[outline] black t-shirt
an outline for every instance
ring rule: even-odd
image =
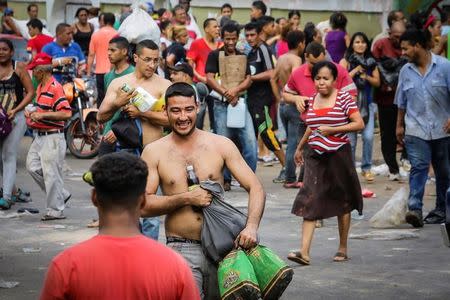
[[[209,53],[205,67],[205,73],[209,73],[218,74],[220,77],[219,64],[219,58],[220,54],[219,53],[220,51],[224,51],[225,56],[228,56],[223,47],[218,49],[217,49]],[[247,58],[246,75],[250,75],[250,69],[249,64]],[[236,49],[236,55],[243,55],[245,54],[238,52]]]
[[[268,46],[264,42],[258,47],[252,49],[248,55],[248,63],[250,66],[250,74],[253,75],[259,74],[268,70],[274,69],[274,65],[272,59],[272,54]],[[263,104],[264,105],[269,106],[273,100],[273,95],[271,87],[270,80],[265,81],[254,81],[248,90],[248,102],[250,106],[253,103]]]
[[[173,42],[167,49],[166,59],[170,54],[176,55],[175,56],[174,65],[178,63],[179,62],[186,62],[186,51],[183,45],[177,42]]]

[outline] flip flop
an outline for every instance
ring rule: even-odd
[[[87,228],[99,228],[99,220],[95,220],[95,218],[92,222],[87,224]]]
[[[301,253],[299,252],[301,251],[297,251],[295,252],[291,252],[291,253],[295,255],[296,256],[287,256],[287,259],[297,263],[301,265],[310,265],[310,260],[305,260],[307,259],[303,258]]]
[[[346,254],[341,252],[337,252],[334,256],[333,261],[336,262],[344,262],[349,260],[349,258]],[[337,258],[343,258],[341,259],[335,259]]]
[[[41,221],[45,221],[58,220],[66,219],[67,218],[63,215],[58,217],[49,215],[44,215],[41,219]]]

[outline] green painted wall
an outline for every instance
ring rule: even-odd
[[[27,8],[27,7],[30,3],[34,3],[32,1],[28,2],[22,2],[8,1],[8,7],[12,8],[14,11],[14,17],[17,19],[23,20],[28,19]],[[39,9],[39,18],[46,19],[46,4],[42,2],[38,2],[40,3],[35,3],[38,5]]]
[[[380,33],[382,29],[380,23],[381,14],[374,13],[344,12],[348,19],[348,24],[347,29],[350,35],[351,34],[358,31],[363,31],[371,38]],[[313,11],[302,11],[301,23],[301,27],[310,20],[316,24],[322,21],[329,19],[331,12]],[[193,7],[194,13],[201,28],[201,26],[203,21],[211,14],[215,14],[219,12],[218,8],[210,7]],[[235,8],[233,15],[233,19],[243,24],[248,23],[250,9],[242,8]],[[274,18],[283,17],[287,17],[288,13],[288,10],[272,9],[271,14]]]

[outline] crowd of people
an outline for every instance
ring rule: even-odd
[[[132,273],[146,260],[145,251],[156,251],[154,260],[165,267],[167,280],[178,280],[169,288],[153,289],[154,283],[140,281],[150,272],[161,272],[156,266],[132,274],[136,280],[116,286],[118,294],[139,299],[147,292],[165,299],[212,299],[218,298],[217,269],[202,252],[200,234],[204,216],[197,208],[211,204],[211,194],[200,188],[188,191],[185,165],[192,165],[199,180],[219,181],[228,192],[234,178],[249,194],[247,225],[237,238],[237,244],[246,250],[257,244],[257,232],[264,209],[265,197],[263,188],[255,174],[257,166],[280,163],[280,174],[272,181],[288,189],[299,189],[291,212],[303,218],[300,250],[288,254],[288,259],[303,265],[310,265],[310,249],[314,230],[324,218],[338,217],[340,243],[333,260],[340,262],[348,260],[347,242],[352,210],[362,214],[363,207],[361,187],[356,170],[356,146],[359,132],[362,138],[361,177],[367,184],[375,181],[372,158],[375,128],[379,123],[382,155],[389,169],[388,180],[404,180],[399,167],[409,170],[410,191],[406,221],[414,227],[445,222],[446,193],[450,184],[450,62],[445,58],[447,38],[441,25],[449,23],[446,13],[438,17],[414,13],[408,21],[401,10],[390,11],[387,21],[388,30],[371,40],[364,32],[348,33],[346,15],[337,11],[326,21],[316,25],[309,21],[301,28],[301,13],[297,10],[290,11],[285,19],[268,16],[264,1],[253,1],[248,24],[240,24],[233,20],[233,6],[223,4],[217,18],[206,18],[200,31],[188,0],[181,0],[172,10],[162,9],[151,12],[161,31],[160,41],[144,40],[132,46],[116,29],[132,13],[129,6],[123,6],[121,17],[92,8],[78,8],[75,24],[59,23],[54,37],[44,34],[45,22],[37,18],[36,4],[28,7],[29,63],[16,63],[12,60],[14,49],[10,39],[0,39],[0,100],[4,117],[0,117],[3,185],[0,207],[8,210],[14,202],[27,201],[28,193],[15,186],[17,150],[27,126],[35,132],[27,158],[27,170],[46,194],[47,211],[42,221],[64,219],[65,204],[72,195],[65,189],[61,170],[65,154],[64,123],[72,114],[57,75],[52,75],[53,67],[67,63],[65,58],[76,57],[78,73],[95,74],[98,92],[98,119],[104,126],[98,161],[92,167],[93,203],[99,210],[100,235],[63,253],[52,261],[41,299],[58,299],[70,294],[79,300],[114,284],[111,279],[73,282],[69,274],[81,272],[98,279],[99,272]],[[168,246],[180,253],[189,263],[197,288],[183,260],[170,256],[158,245],[136,237],[139,231],[158,240],[160,215],[166,215],[165,228]],[[129,102],[136,94],[137,88],[165,102],[164,109],[141,111]],[[422,212],[424,189],[429,175],[436,178],[436,207],[423,219]],[[105,251],[112,257],[121,257],[120,251],[134,251],[117,269],[110,269],[100,249],[122,249]],[[3,9],[2,32],[25,35],[11,22],[9,9]],[[135,247],[126,246],[118,237],[127,237]],[[209,117],[209,132],[204,130],[206,111]],[[88,265],[84,257],[91,254]],[[400,150],[401,165],[396,156]]]

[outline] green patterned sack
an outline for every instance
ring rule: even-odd
[[[260,287],[263,299],[279,299],[291,281],[294,273],[292,268],[291,268],[271,250],[267,247],[258,245],[247,254],[247,256],[253,267]]]
[[[231,300],[236,299],[255,300],[259,299],[261,295],[256,276],[251,263],[249,261],[244,251],[240,250],[233,250],[219,263],[218,272],[218,279],[220,294],[222,300]]]

